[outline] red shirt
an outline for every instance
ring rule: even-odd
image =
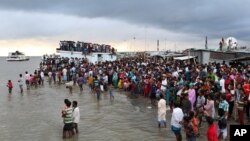
[[[207,134],[207,141],[218,141],[217,132],[216,124],[214,122],[212,125],[208,127]]]
[[[229,92],[227,93],[226,93],[225,97],[226,95],[226,101],[229,102],[231,101],[232,97],[231,93]]]
[[[157,88],[160,89],[161,87],[161,83],[159,82],[157,82]]]
[[[13,86],[12,82],[8,82],[7,85],[8,88],[13,88]]]
[[[198,131],[198,119],[194,117],[193,119],[192,117],[191,123],[192,121],[192,126],[194,133],[196,133],[197,135]]]
[[[125,74],[124,73],[120,73],[119,76],[122,80],[125,76]]]
[[[225,81],[225,89],[228,89],[230,83],[230,79],[228,77]]]
[[[247,83],[246,82],[243,86],[243,89],[246,96],[248,96],[248,95],[250,92],[250,85]]]

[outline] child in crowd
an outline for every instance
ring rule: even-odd
[[[11,80],[8,80],[7,85],[9,93],[10,95],[12,93],[13,85]]]
[[[184,122],[183,123],[186,134],[186,137],[187,141],[195,141],[196,140],[196,136],[193,129],[192,124],[192,123],[189,116],[185,116],[184,118]]]
[[[227,133],[227,121],[225,117],[224,110],[221,108],[219,108],[218,113],[219,117],[218,122],[218,138],[220,138],[221,134],[224,141],[225,139],[226,141]]]
[[[193,130],[194,133],[196,137],[199,136],[199,131],[198,124],[199,126],[198,114],[196,112],[190,111],[189,116],[190,117]]]

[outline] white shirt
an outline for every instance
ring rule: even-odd
[[[165,99],[160,99],[160,101],[158,103],[158,120],[159,122],[164,121],[166,121],[166,103]]]
[[[76,68],[74,67],[72,67],[71,70],[71,72],[75,72]]]
[[[23,77],[20,77],[18,81],[19,86],[20,85],[23,85],[24,83]]]
[[[44,72],[42,70],[40,73],[41,78],[44,78]]]
[[[48,72],[48,77],[51,78],[52,76],[52,72],[50,72],[52,71]]]
[[[166,113],[166,101],[164,99],[160,99],[158,103],[158,114]]]
[[[174,108],[173,111],[171,119],[171,125],[178,128],[181,128],[181,124],[178,122],[181,122],[183,119],[184,115],[182,109],[181,109],[177,107],[178,108]]]
[[[167,83],[167,79],[163,79],[165,80],[162,80],[161,90],[165,91],[166,89]]]
[[[73,123],[79,123],[80,117],[80,112],[78,107],[76,107],[75,109],[74,107],[73,114]]]
[[[178,78],[179,76],[178,72],[176,71],[172,73],[172,76]]]
[[[67,69],[65,67],[62,71],[64,76],[68,75],[67,74]]]
[[[99,73],[100,74],[102,74],[102,70],[100,68]]]
[[[204,96],[199,96],[197,97],[196,106],[197,108],[201,107],[205,102],[206,100]]]
[[[89,76],[93,76],[93,71],[91,69],[89,72]]]
[[[222,79],[220,81],[221,92],[224,93],[225,93],[225,81],[226,80]]]
[[[181,96],[183,89],[182,87],[179,91],[178,89],[177,95]]]
[[[25,80],[29,80],[30,76],[30,74],[25,74]]]
[[[106,75],[105,74],[104,78],[103,78],[105,83],[108,83],[108,76]]]

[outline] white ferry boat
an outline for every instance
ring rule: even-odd
[[[113,61],[117,60],[117,56],[115,52],[115,49],[113,48],[109,45],[101,44],[103,45],[97,44],[83,42],[65,41],[60,41],[60,48],[57,48],[56,52],[61,56],[59,57],[76,58],[86,58],[89,62],[94,63],[109,61]]]
[[[7,58],[5,59],[8,61],[28,61],[29,59],[29,57],[24,55],[24,53],[17,51],[13,52],[11,52],[9,53]]]

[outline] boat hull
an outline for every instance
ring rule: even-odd
[[[102,62],[109,61],[113,61],[117,60],[117,56],[115,54],[107,53],[99,52],[95,52],[88,54],[86,54],[86,55],[81,52],[77,52],[67,51],[57,50],[57,53],[60,54],[60,57],[75,58],[87,58],[89,62],[93,63]]]
[[[7,58],[6,61],[28,61],[29,59],[30,58],[23,59],[19,59]]]

